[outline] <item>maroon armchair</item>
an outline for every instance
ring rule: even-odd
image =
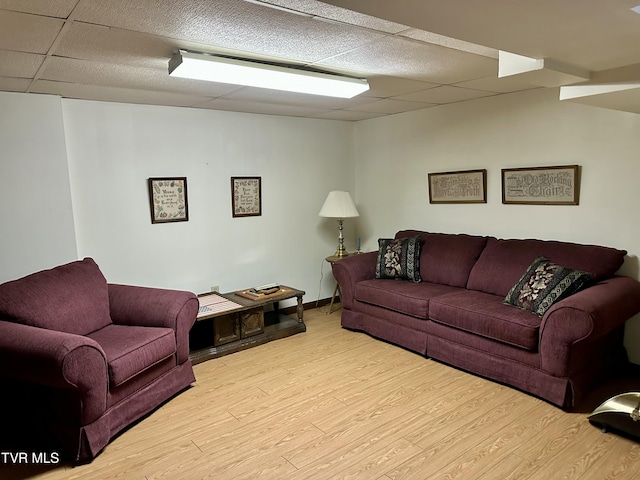
[[[0,449],[12,451],[30,449],[41,451],[56,450],[63,457],[76,461],[89,461],[103,449],[114,435],[193,383],[195,379],[189,359],[189,333],[198,312],[198,298],[190,292],[133,286],[108,284],[95,262],[89,258],[77,261],[0,285],[0,380],[3,385],[0,407],[5,417],[0,435]]]

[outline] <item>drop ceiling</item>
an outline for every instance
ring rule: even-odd
[[[0,91],[58,95],[62,97],[355,121],[536,88],[572,88],[558,96],[568,100],[640,113],[640,100],[635,85],[640,86],[640,16],[631,10],[640,0],[484,0],[478,3],[461,0],[179,0],[0,0]],[[339,99],[168,77],[168,60],[179,49],[274,61],[367,78],[371,90],[351,99]],[[530,75],[510,74],[498,78],[500,51],[588,72],[588,77],[570,85],[542,85]]]

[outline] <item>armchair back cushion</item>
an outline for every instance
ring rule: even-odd
[[[510,290],[519,280],[536,257],[544,256],[553,262],[564,267],[591,273],[596,281],[613,276],[623,263],[626,251],[607,247],[577,244],[566,242],[528,239],[524,240],[516,239],[502,239],[490,238],[485,248],[471,271],[467,288],[505,297]]]
[[[85,259],[32,274],[17,280],[11,281],[0,285],[0,316],[5,320],[51,330],[80,335],[86,335],[112,323],[109,311],[109,294],[106,280],[92,258]]]

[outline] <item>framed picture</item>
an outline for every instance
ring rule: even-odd
[[[151,213],[151,219],[152,223],[164,223],[171,222],[188,221],[187,182],[186,177],[158,177],[158,178],[148,178],[148,185]]]
[[[558,166],[502,169],[502,204],[509,204],[571,205],[579,205],[580,176],[581,170],[578,165],[568,165],[566,166]]]
[[[486,169],[474,170],[437,173],[428,173],[429,195],[429,200],[431,204],[470,203],[486,203]]]
[[[232,213],[233,217],[261,216],[261,177],[231,177],[232,207]]]

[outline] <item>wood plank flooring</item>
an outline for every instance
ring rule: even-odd
[[[305,311],[306,332],[194,366],[198,383],[116,438],[91,464],[75,467],[64,465],[0,471],[0,478],[77,479],[196,479],[325,480],[340,479],[393,480],[426,479],[502,480],[521,479],[577,479],[584,480],[629,479],[640,477],[640,443],[612,434],[604,434],[588,422],[586,413],[568,413],[524,393],[471,375],[369,337],[340,328],[340,310],[326,316],[326,309]]]

